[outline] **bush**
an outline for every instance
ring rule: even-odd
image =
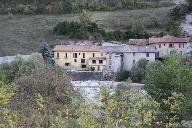
[[[110,32],[105,32],[105,30],[99,28],[97,24],[92,22],[84,24],[85,23],[71,22],[65,21],[61,23],[59,23],[55,26],[53,30],[53,34],[60,35],[62,35],[69,38],[85,39],[89,39],[89,37],[95,37],[95,40],[97,40],[97,36],[95,35],[101,35],[99,36],[103,38],[99,40],[105,39],[103,40],[109,41],[113,40],[118,41],[122,41],[127,40],[131,38],[148,38],[149,36],[149,35],[145,30],[144,26],[139,22],[131,25],[126,32],[123,32],[118,30]],[[155,23],[156,26],[159,23]]]
[[[116,81],[121,82],[121,81],[125,81],[129,78],[130,74],[130,72],[121,70],[120,71],[116,73]]]
[[[146,70],[148,63],[146,59],[142,59],[140,60],[132,67],[131,72],[131,80],[134,82],[138,83],[142,83],[145,78],[146,74]]]

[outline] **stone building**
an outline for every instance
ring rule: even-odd
[[[150,45],[154,45],[157,50],[159,54],[158,55],[159,58],[165,57],[167,55],[172,51],[175,50],[180,53],[183,54],[185,53],[185,50],[187,46],[187,39],[185,38],[179,38],[172,36],[169,35],[165,36],[161,38],[149,38],[149,43]]]
[[[155,60],[157,52],[157,51],[154,46],[137,46],[125,45],[123,46],[110,46],[102,47],[102,52],[107,53],[107,64],[106,69],[111,71],[116,72],[122,69],[126,71],[130,71],[134,64],[138,62],[141,59],[145,59],[150,62],[156,61]]]

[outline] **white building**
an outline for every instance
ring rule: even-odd
[[[154,45],[157,50],[159,53],[158,57],[164,57],[169,54],[170,54],[171,51],[175,50],[181,53],[182,54],[184,54],[187,46],[187,39],[185,38],[179,38],[172,36],[168,35],[166,36],[165,36],[161,38],[149,38],[149,43],[150,45]]]
[[[130,71],[134,64],[138,62],[141,59],[145,59],[150,62],[156,61],[155,60],[157,52],[154,46],[137,46],[125,45],[123,46],[104,46],[102,49],[102,51],[107,53],[109,58],[107,58],[107,64],[106,69],[110,70],[114,72],[116,72],[122,69],[126,71]]]

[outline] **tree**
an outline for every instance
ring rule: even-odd
[[[55,63],[55,62],[52,56],[51,51],[50,51],[47,43],[43,43],[40,47],[39,49],[39,53],[41,53],[43,57],[44,61],[45,64],[51,66],[49,65],[53,66]]]
[[[83,9],[81,14],[80,17],[80,21],[82,25],[86,26],[91,23],[91,13],[90,12]]]
[[[122,69],[120,70],[116,73],[116,81],[124,81],[128,79],[130,75],[130,72],[124,71]]]
[[[12,88],[11,90],[11,86],[6,83],[6,76],[5,76],[2,74],[0,74],[0,105],[4,105],[9,103],[12,96],[14,96],[15,93],[14,92]]]
[[[20,76],[26,74],[24,75],[30,74],[33,69],[38,69],[43,67],[44,65],[43,59],[41,54],[37,53],[35,53],[31,54],[31,57],[27,60],[21,59],[23,58],[19,55],[16,56],[15,60],[10,63],[5,63],[0,65],[0,73],[1,73],[6,76],[7,81],[12,82],[15,78],[20,77]]]
[[[134,127],[139,128],[144,127],[148,127],[152,126],[155,120],[155,118],[159,111],[159,104],[142,90],[130,87],[129,84],[131,83],[126,83],[124,84],[118,85],[117,90],[112,94],[110,90],[107,86],[103,86],[100,91],[98,95],[99,98],[102,103],[100,111],[102,111],[102,123],[101,121],[103,127]]]
[[[146,59],[142,59],[140,60],[132,67],[131,72],[131,78],[133,82],[135,82],[142,83],[145,77],[146,73],[146,68],[148,64],[148,61]]]
[[[17,127],[20,128],[17,121],[18,121],[18,119],[17,115],[11,112],[6,109],[5,108],[6,105],[10,102],[12,97],[15,95],[15,91],[14,87],[8,84],[6,80],[6,76],[0,73],[0,108],[1,106],[0,115],[0,119],[1,117],[0,123],[0,127],[7,128],[13,128]]]
[[[192,11],[192,1],[191,0],[187,0],[188,6],[188,10],[191,11]]]
[[[136,35],[142,35],[144,33],[145,29],[142,23],[140,22],[142,21],[136,21],[138,22],[134,22],[132,25],[131,32]]]
[[[150,95],[161,105],[161,109],[162,117],[168,117],[161,121],[165,124],[163,125],[170,123],[173,118],[176,117],[175,122],[180,123],[186,115],[186,110],[188,113],[192,113],[190,109],[192,104],[190,98],[191,100],[192,94],[192,80],[191,76],[192,74],[192,70],[191,66],[185,64],[181,55],[177,53],[174,52],[167,56],[163,62],[158,62],[158,61],[154,63],[149,65],[147,69],[147,74],[145,80],[145,88]],[[177,102],[183,102],[179,106],[180,109],[174,113],[172,113],[171,108],[171,106],[167,106],[167,104],[162,101],[166,100],[165,101],[169,100],[169,97],[177,97],[177,95],[179,95],[183,96],[184,98],[177,99]]]
[[[72,4],[71,0],[62,0],[63,7],[64,13],[68,13],[72,11]]]
[[[69,81],[70,77],[64,70],[59,67],[53,66],[55,67],[47,67],[44,63],[42,55],[34,52],[28,60],[19,60],[21,61],[16,60],[9,64],[7,69],[1,73],[6,73],[6,71],[15,71],[15,62],[17,67],[16,74],[20,74],[15,76],[14,76],[13,80],[7,80],[9,73],[5,75],[0,73],[0,108],[1,106],[0,115],[0,127],[7,128],[13,128],[18,127],[16,128],[31,127],[63,127],[67,124],[73,122],[68,118],[72,118],[74,123],[78,115],[79,106],[73,104],[73,99],[76,98],[77,100],[78,92],[75,92]],[[78,124],[74,124],[74,126],[78,126]],[[12,67],[12,63],[14,64]]]

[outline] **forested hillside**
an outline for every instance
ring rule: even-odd
[[[173,2],[169,0],[0,0],[0,13],[3,14],[13,13],[14,14],[55,14],[60,13],[58,14],[77,12],[81,11],[82,9],[95,10],[108,10],[127,9],[131,9],[150,8],[163,7],[168,6],[172,6]]]

